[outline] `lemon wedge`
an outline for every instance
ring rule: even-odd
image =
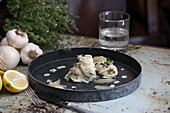
[[[4,74],[4,72],[0,70],[0,91],[1,91],[3,84],[2,78]]]
[[[3,84],[1,76],[0,77],[0,91],[1,91]]]
[[[0,70],[0,76],[2,77],[4,74],[4,72]]]
[[[4,87],[10,92],[20,92],[26,89],[28,86],[29,85],[26,75],[14,70],[8,70],[4,73],[3,78]]]

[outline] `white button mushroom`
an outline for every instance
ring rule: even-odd
[[[10,46],[1,46],[0,49],[0,69],[4,71],[8,69],[11,69],[17,66],[20,60],[19,52],[14,48]]]
[[[28,64],[34,59],[40,55],[44,53],[43,52],[39,47],[38,45],[32,43],[28,43],[25,47],[21,49],[20,55],[21,59],[24,64]]]
[[[29,39],[28,41],[28,37],[26,33],[19,31],[21,30],[14,29],[9,31],[8,31],[6,35],[7,40],[9,45],[15,48],[19,49],[25,47],[28,43]]]

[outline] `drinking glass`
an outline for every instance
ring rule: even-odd
[[[126,51],[128,50],[129,36],[129,31],[130,15],[124,12],[118,11],[106,11],[99,14],[99,38],[100,48],[113,50],[118,51]]]

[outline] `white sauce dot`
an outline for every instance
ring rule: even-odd
[[[54,73],[58,70],[56,69],[50,69],[49,71],[53,73]]]
[[[71,88],[76,89],[77,87],[76,86],[72,86]]]
[[[46,77],[51,75],[49,73],[45,73],[44,76]]]
[[[121,77],[125,79],[126,77],[127,79],[127,75],[122,75]]]
[[[122,72],[124,69],[125,68],[121,68]]]
[[[47,83],[52,83],[52,80],[48,79],[47,78]]]
[[[109,86],[112,87],[112,88],[116,86],[113,84]]]
[[[117,81],[117,80],[113,83],[117,84],[121,81]]]
[[[61,69],[66,68],[66,66],[58,66],[57,69]]]

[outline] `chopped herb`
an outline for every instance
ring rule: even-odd
[[[71,75],[71,73],[66,76],[66,80],[69,80]]]
[[[109,68],[107,67],[111,64],[113,64],[113,60],[109,60],[111,59],[109,58],[106,59],[108,60],[103,63],[100,63],[100,65],[102,65],[104,67]]]
[[[77,65],[76,63],[73,63],[73,67]]]
[[[115,61],[111,60],[108,56],[107,61],[108,62],[113,63]]]
[[[92,78],[90,76],[86,76],[83,78],[87,81],[88,81]]]
[[[104,65],[104,63],[100,63],[100,65]]]
[[[85,57],[85,54],[82,54],[82,57]]]
[[[108,61],[111,59],[108,57],[107,60]]]
[[[93,75],[93,73],[91,72],[88,73],[91,75]]]
[[[76,73],[75,74],[78,78],[79,75]]]

